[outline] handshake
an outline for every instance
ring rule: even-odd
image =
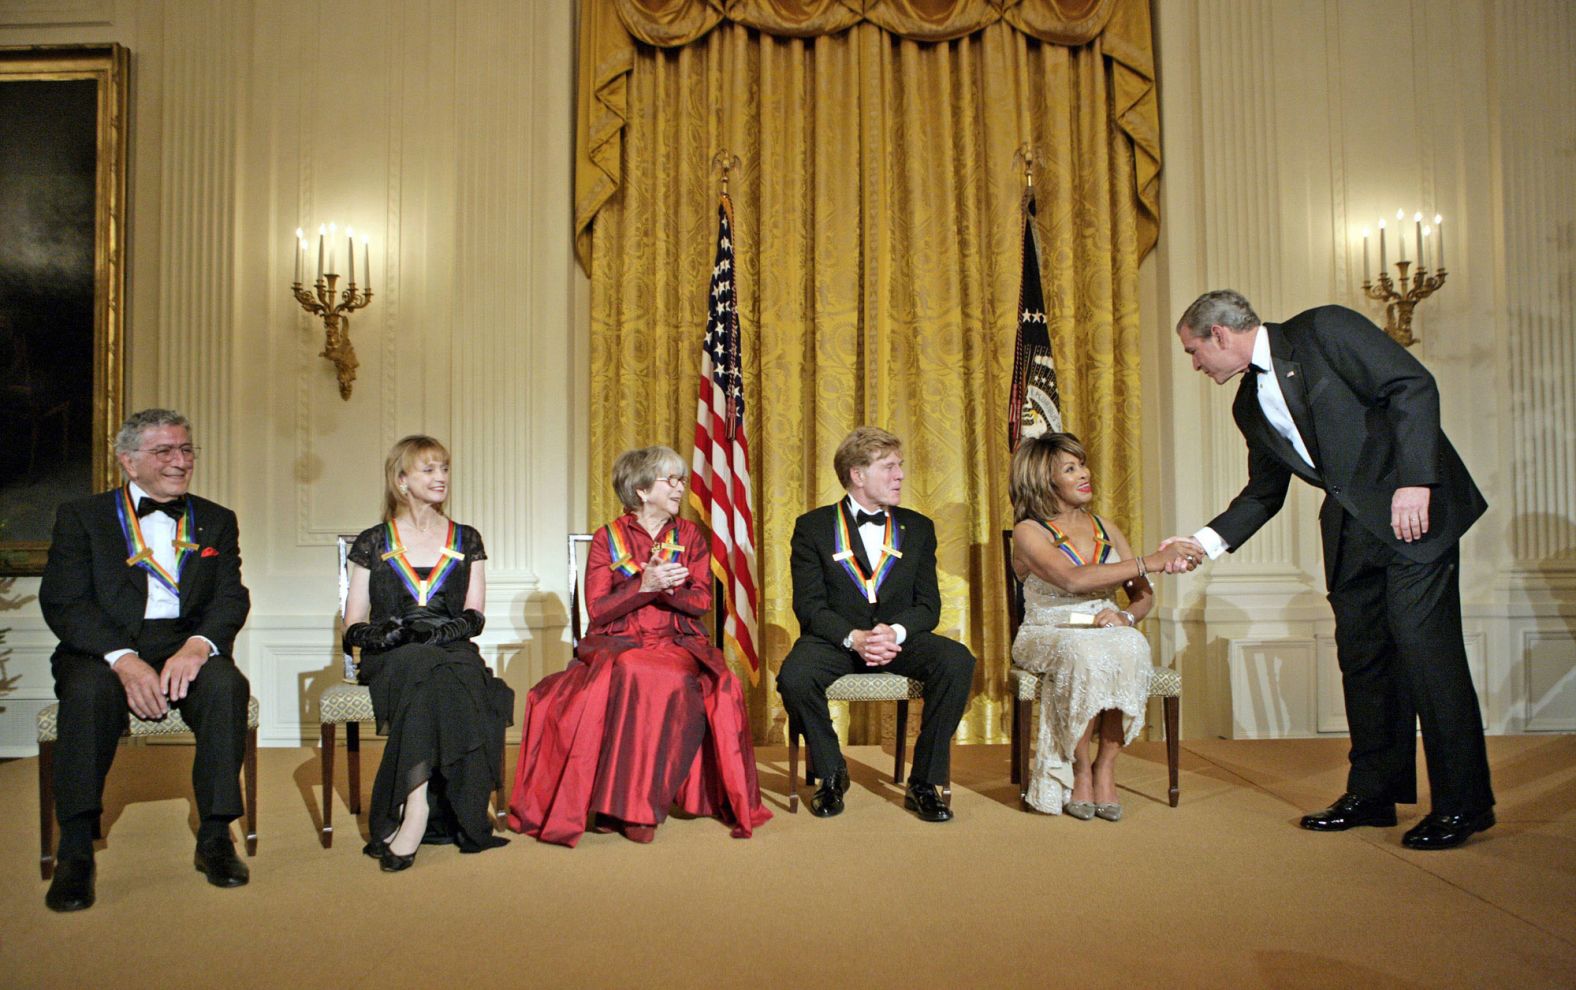
[[[1175,536],[1165,539],[1153,554],[1147,555],[1143,560],[1148,571],[1175,574],[1185,573],[1193,570],[1208,558],[1204,548],[1195,538],[1183,536]],[[1161,558],[1157,567],[1155,562],[1156,557]]]

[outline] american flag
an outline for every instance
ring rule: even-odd
[[[736,303],[731,200],[724,192],[718,206],[719,226],[716,253],[709,286],[706,332],[702,352],[690,498],[701,519],[712,531],[712,568],[724,591],[725,639],[748,664],[752,683],[758,679],[759,662],[756,646],[756,570],[752,500],[741,369],[741,338]]]
[[[1040,272],[1034,226],[1035,202],[1031,185],[1025,196],[1023,215],[1022,263],[1015,352],[1009,403],[1009,450],[1015,450],[1021,439],[1063,430],[1058,391]]]

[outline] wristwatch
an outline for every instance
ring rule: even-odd
[[[1119,612],[1127,621],[1130,626],[1136,626],[1138,620],[1133,615],[1130,611],[1124,610],[1119,610]]]

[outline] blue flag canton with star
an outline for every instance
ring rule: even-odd
[[[710,360],[712,384],[726,397],[728,427],[730,434],[742,420],[743,412],[740,336],[735,305],[734,258],[730,224],[726,207],[719,204],[719,234],[709,293],[710,297],[704,349]]]

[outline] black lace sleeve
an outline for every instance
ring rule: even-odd
[[[476,528],[466,525],[463,530],[461,549],[468,563],[487,559],[487,555],[482,537]]]
[[[383,526],[374,526],[359,534],[348,553],[348,560],[368,570],[374,570],[383,551],[382,544]]]

